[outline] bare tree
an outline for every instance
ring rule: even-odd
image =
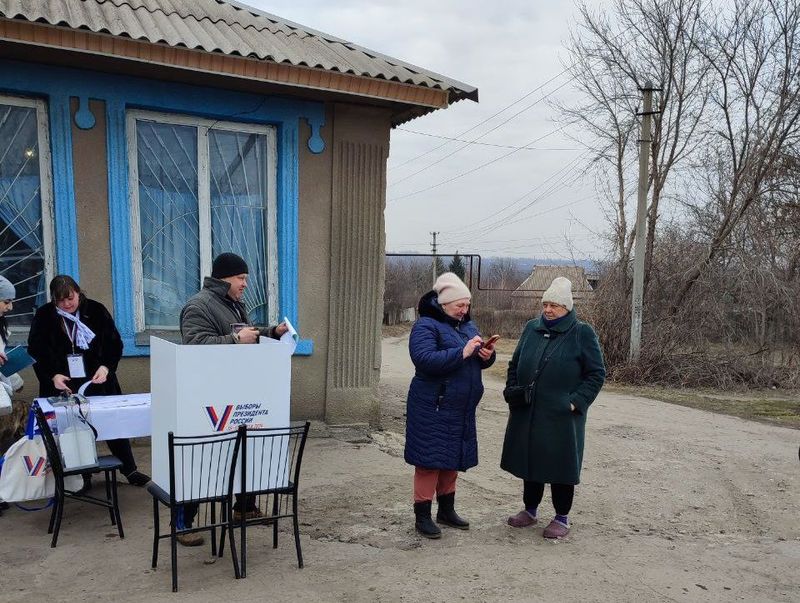
[[[730,14],[722,16],[708,25],[708,32],[698,45],[707,58],[715,76],[711,101],[714,118],[708,127],[710,138],[706,153],[708,171],[705,180],[709,197],[703,210],[713,218],[705,254],[685,275],[671,306],[671,313],[675,313],[703,272],[724,248],[734,230],[757,200],[769,192],[769,185],[776,181],[789,147],[796,145],[800,135],[800,5],[797,0],[737,0]]]
[[[800,314],[796,303],[800,296],[800,15],[800,0],[735,0],[732,4],[711,0],[616,0],[611,10],[594,17],[583,7],[579,33],[571,40],[575,77],[587,101],[564,111],[565,117],[591,135],[592,157],[609,192],[615,192],[611,231],[613,262],[607,264],[589,316],[599,329],[612,375],[638,381],[720,386],[800,384]],[[651,137],[650,200],[648,210],[644,344],[642,360],[631,366],[625,358],[629,295],[628,263],[633,236],[628,204],[631,185],[627,167],[634,155],[636,88],[647,78],[664,90],[656,98],[659,111]],[[685,327],[697,318],[697,309],[702,309],[702,328]]]
[[[636,186],[627,186],[637,154],[639,90],[649,80],[663,91],[657,95],[651,146],[651,197],[648,212],[646,276],[649,276],[660,208],[670,174],[695,148],[708,95],[707,62],[695,43],[702,12],[703,0],[668,0],[661,2],[642,0],[615,0],[610,10],[594,15],[586,5],[581,5],[578,28],[571,38],[569,46],[572,72],[577,87],[586,100],[576,106],[560,106],[563,116],[591,137],[592,160],[612,181],[607,190],[613,194],[612,228],[615,258],[623,276],[629,263],[635,235],[628,202]]]

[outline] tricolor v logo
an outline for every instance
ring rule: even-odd
[[[221,415],[218,414],[215,407],[211,406],[206,406],[207,415],[214,430],[220,432],[225,431],[229,420],[234,409],[234,405],[226,405]]]

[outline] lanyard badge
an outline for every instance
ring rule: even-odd
[[[70,378],[82,378],[86,377],[84,361],[82,354],[68,354],[67,360]]]
[[[71,344],[73,353],[67,355],[67,361],[70,379],[79,378],[86,378],[86,373],[83,355],[75,352],[75,338],[77,331],[77,325],[74,323],[71,331],[62,317],[62,322],[64,322],[64,327]]]

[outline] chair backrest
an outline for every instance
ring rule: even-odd
[[[298,484],[303,453],[310,425],[310,421],[286,427],[270,428],[246,428],[244,438],[246,445],[242,447],[241,477],[244,491],[248,493],[263,493],[290,488],[296,492]]]
[[[232,496],[234,482],[241,444],[244,436],[244,427],[240,425],[239,430],[200,436],[177,436],[172,432],[168,433],[170,496],[172,503],[181,502],[202,502]]]
[[[59,449],[52,431],[44,413],[36,402],[33,407],[38,429],[43,439],[50,466],[56,481],[56,488],[60,491],[64,490],[63,466]]]

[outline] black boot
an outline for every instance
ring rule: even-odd
[[[460,517],[454,510],[454,504],[455,492],[449,494],[437,496],[438,507],[437,514],[437,522],[456,528],[464,530],[469,529],[469,522]]]
[[[426,501],[424,502],[414,503],[414,510],[416,519],[415,524],[415,528],[423,537],[431,539],[437,539],[441,537],[441,529],[432,521],[431,514],[432,501]]]

